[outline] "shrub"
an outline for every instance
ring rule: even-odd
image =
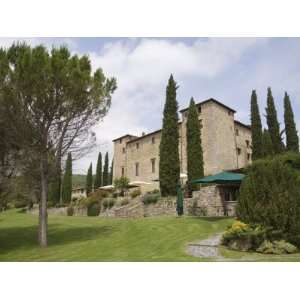
[[[108,197],[109,196],[109,192],[108,191],[100,190],[96,190],[96,191],[90,194],[88,198],[92,200],[93,201],[97,201],[99,202],[103,199]]]
[[[91,203],[87,208],[87,215],[90,216],[98,216],[100,213],[100,206],[98,202],[93,202],[95,203]]]
[[[276,241],[272,242],[268,240],[265,240],[260,246],[257,250],[257,252],[263,253],[266,254],[287,254],[294,253],[297,251],[297,247],[296,247],[290,243],[287,242],[283,240]]]
[[[142,201],[145,205],[157,203],[160,198],[160,194],[158,193],[153,193],[149,192],[143,196]]]
[[[27,197],[23,197],[21,194],[17,194],[16,199],[14,203],[15,208],[23,208],[27,206],[28,204],[28,199]]]
[[[245,251],[252,250],[256,250],[265,239],[266,235],[266,229],[261,226],[251,226],[240,221],[235,221],[232,226],[227,229],[223,235],[222,240],[222,244],[227,246],[232,249],[237,250]]]
[[[122,199],[120,203],[122,207],[123,206],[129,204],[129,199],[127,198],[123,198],[125,199]]]
[[[300,181],[295,166],[299,163],[294,159],[292,164],[289,159],[282,159],[287,156],[279,156],[269,160],[261,160],[256,162],[248,169],[248,173],[246,177],[243,181],[240,190],[237,207],[237,216],[244,222],[251,224],[261,224],[266,228],[270,228],[279,235],[277,238],[281,238],[287,235],[291,238],[300,234]]]
[[[109,209],[113,207],[115,205],[116,201],[114,198],[106,198],[108,199],[104,199],[102,204],[103,204],[104,209]]]
[[[140,189],[137,189],[133,190],[130,194],[131,198],[136,198],[136,197],[141,195],[141,190]]]
[[[74,207],[73,206],[69,206],[67,209],[67,216],[73,216],[74,214]]]
[[[128,188],[129,183],[129,179],[127,177],[123,176],[119,178],[115,178],[114,183],[115,188],[119,191],[120,194],[124,195],[125,192]]]

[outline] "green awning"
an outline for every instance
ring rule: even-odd
[[[242,181],[245,176],[245,175],[240,173],[226,172],[222,172],[211,176],[209,176],[199,179],[193,180],[192,183],[239,183]]]

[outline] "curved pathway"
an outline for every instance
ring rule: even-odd
[[[224,258],[219,254],[218,246],[221,244],[222,233],[209,237],[208,239],[198,241],[198,242],[188,244],[186,250],[188,254],[196,257],[203,258],[215,258],[220,259]]]

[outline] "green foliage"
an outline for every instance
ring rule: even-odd
[[[96,171],[95,179],[94,184],[94,188],[96,189],[102,186],[102,156],[101,152],[99,152],[98,157]]]
[[[141,195],[141,190],[140,189],[137,189],[133,190],[130,194],[131,198],[135,198]]]
[[[28,198],[23,196],[22,194],[18,194],[17,193],[16,198],[14,202],[14,207],[17,208],[23,208],[27,206],[28,206]]]
[[[255,160],[263,157],[263,144],[262,127],[260,115],[259,108],[257,101],[257,97],[256,92],[255,90],[252,91],[251,100],[251,124],[252,144],[252,159]]]
[[[160,159],[159,164],[160,189],[163,196],[176,195],[176,187],[180,178],[179,151],[179,144],[178,121],[178,104],[176,98],[176,94],[177,86],[171,74],[166,91],[166,100],[163,115],[163,122],[159,152]]]
[[[272,242],[268,240],[265,240],[256,251],[261,253],[268,254],[289,254],[297,252],[297,247],[296,247],[290,243],[283,240],[280,240]]]
[[[72,205],[68,207],[67,210],[67,216],[73,216],[74,214],[74,208]]]
[[[180,185],[177,185],[177,191],[176,204],[176,208],[177,214],[178,216],[182,216],[184,212],[183,197],[183,192]]]
[[[86,191],[88,197],[89,195],[93,190],[93,183],[92,166],[92,162],[89,167],[86,179]]]
[[[39,185],[41,197],[40,201],[41,205],[39,224],[39,238],[41,246],[47,246],[47,206],[49,179],[49,170],[52,162],[51,154],[55,152],[55,160],[60,162],[62,153],[67,152],[70,148],[78,150],[83,144],[89,146],[96,140],[91,137],[91,127],[96,125],[101,118],[105,116],[110,106],[111,96],[116,88],[116,80],[107,78],[101,69],[92,70],[90,59],[85,55],[72,54],[65,46],[49,50],[43,45],[32,47],[23,43],[16,43],[8,48],[0,50],[0,64],[1,68],[0,81],[0,100],[7,116],[9,130],[17,147],[22,150],[22,163],[27,163],[28,160],[35,160],[36,166],[30,170],[30,175],[37,173],[35,180]]]
[[[160,194],[158,193],[148,193],[150,192],[146,193],[142,198],[142,201],[145,205],[154,204],[158,202],[160,198]]]
[[[99,203],[97,202],[92,202],[87,208],[87,216],[98,216],[100,213],[101,207]]]
[[[108,152],[106,152],[105,157],[105,159],[103,171],[103,186],[109,185],[110,180],[109,179],[109,161]]]
[[[71,153],[68,153],[68,155],[66,163],[65,173],[63,178],[62,193],[62,197],[63,203],[69,203],[71,202],[72,188],[72,157]]]
[[[105,210],[106,209],[110,209],[115,205],[116,201],[114,198],[107,198],[103,200],[102,204]]]
[[[110,177],[109,184],[112,185],[113,183],[113,169],[114,161],[112,160],[110,171],[109,176]]]
[[[266,129],[264,129],[262,137],[262,142],[263,146],[262,153],[263,157],[270,157],[274,155],[274,151],[270,134],[268,130]]]
[[[231,225],[225,232],[222,237],[222,244],[228,246],[230,249],[243,251],[256,250],[266,238],[266,230],[262,225],[254,226],[256,225],[251,226],[240,221],[237,221]]]
[[[72,183],[73,187],[71,188],[78,188],[85,187],[86,183],[86,175],[85,175],[76,174],[72,176]]]
[[[242,182],[239,195],[238,202],[236,209],[238,218],[246,223],[253,224],[260,224],[266,227],[270,227],[274,230],[278,230],[285,234],[292,236],[300,234],[300,186],[299,175],[293,165],[298,163],[295,156],[291,163],[291,155],[284,155],[267,160],[259,160],[254,163],[248,169],[246,178]]]
[[[189,105],[187,121],[187,134],[186,132],[187,138],[187,164],[188,182],[192,182],[190,181],[201,178],[204,176],[203,157],[201,142],[201,134],[198,116],[198,112],[193,98],[192,98]],[[190,190],[194,190],[197,189],[198,185],[189,183]]]
[[[294,115],[291,104],[289,96],[285,91],[284,102],[284,121],[285,125],[286,143],[286,147],[287,151],[290,151],[298,153],[299,151],[299,140],[294,119]]]
[[[55,205],[59,203],[60,199],[60,187],[59,180],[58,178],[54,178],[50,181],[48,189],[48,202],[52,202]]]
[[[123,176],[122,176],[118,178],[115,178],[114,182],[114,186],[116,190],[118,190],[121,195],[124,195],[125,192],[128,188],[129,183],[129,179],[127,177]]]
[[[275,154],[281,153],[283,150],[283,145],[280,133],[280,128],[279,123],[277,117],[277,112],[275,107],[274,100],[272,95],[271,88],[268,88],[267,100],[266,115],[268,130],[270,134],[272,142],[273,150]]]

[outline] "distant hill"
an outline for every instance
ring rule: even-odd
[[[86,183],[86,175],[74,174],[72,177],[72,187],[75,188],[81,187],[85,187]]]

